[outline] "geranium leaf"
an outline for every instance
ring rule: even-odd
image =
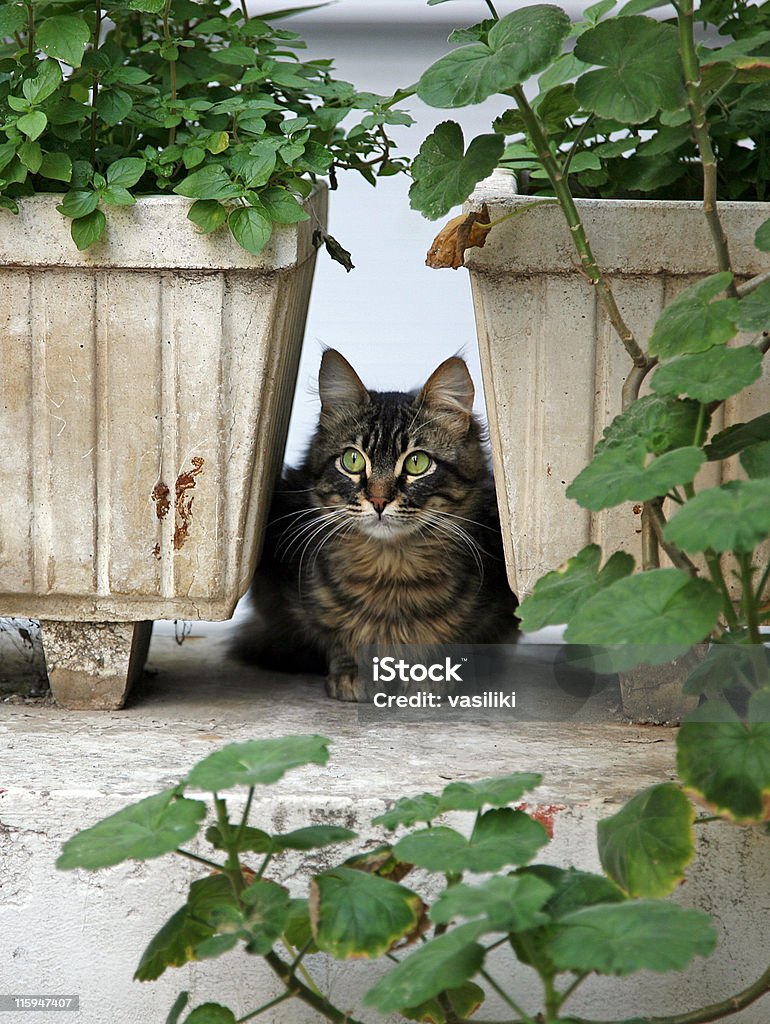
[[[230,744],[208,756],[191,770],[186,781],[188,785],[208,791],[216,792],[240,785],[266,785],[277,781],[291,769],[308,764],[325,765],[329,757],[328,746],[330,741],[324,737],[315,735],[298,735],[274,739],[258,740],[242,743]]]
[[[423,909],[422,901],[415,893],[399,884],[374,874],[344,867],[315,876],[311,886],[310,913],[314,938],[319,949],[339,959],[379,956],[386,952],[400,939],[416,928]]]
[[[707,277],[686,289],[665,307],[654,328],[649,345],[650,352],[664,358],[681,354],[701,352],[715,345],[724,344],[735,335],[739,304],[737,299],[725,299],[713,301],[731,282],[730,272],[722,272]]]
[[[691,712],[681,726],[677,739],[677,766],[683,784],[702,798],[718,813],[725,814],[741,823],[767,819],[770,803],[770,691],[765,689],[752,694],[748,706],[748,720],[743,723],[729,704],[720,700],[710,700]]]
[[[665,526],[665,538],[683,550],[696,553],[710,549],[719,552],[749,552],[770,534],[770,479],[758,479],[747,481],[731,481],[720,486],[706,489],[687,502]]]
[[[479,181],[489,176],[497,165],[504,151],[504,140],[498,135],[484,135],[473,139],[465,153],[462,129],[454,122],[448,121],[440,124],[424,141],[412,167],[414,181],[409,192],[411,206],[430,219],[437,219],[465,200]]]
[[[678,35],[674,26],[661,24],[650,18],[639,16],[629,16],[621,19],[610,19],[581,34],[576,43],[574,53],[577,59],[591,65],[600,65],[599,69],[582,73],[576,84],[576,96],[582,105],[603,117],[611,118],[628,125],[648,121],[659,109],[675,109],[682,104],[684,97],[683,77],[678,52]]]
[[[598,545],[589,545],[558,569],[546,574],[537,581],[533,593],[524,600],[517,611],[524,632],[531,632],[542,628],[547,625],[559,625],[570,621],[573,613],[592,595],[633,571],[634,561],[632,556],[624,552],[615,552],[600,571],[601,551]]]
[[[752,344],[735,348],[716,346],[702,353],[678,356],[667,361],[658,367],[650,381],[651,388],[660,394],[675,395],[685,395],[704,404],[722,400],[741,391],[759,378],[762,371],[762,353]]]
[[[716,943],[716,935],[708,915],[703,911],[687,909],[669,903],[641,900],[584,908],[562,918],[557,934],[547,946],[548,953],[560,970],[589,971],[610,975],[626,975],[640,970],[663,971],[683,969],[696,955],[706,956],[712,952]]]
[[[598,822],[598,845],[602,868],[628,894],[635,897],[662,897],[672,891],[684,877],[684,869],[692,858],[694,851],[692,825],[695,815],[692,806],[680,788],[671,782],[651,787],[636,795],[616,814]]]

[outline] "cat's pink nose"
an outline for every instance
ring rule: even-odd
[[[369,498],[371,504],[380,517],[382,515],[385,509],[388,504],[388,500],[386,498],[374,497]]]

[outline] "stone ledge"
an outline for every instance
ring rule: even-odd
[[[270,675],[229,662],[225,653],[229,627],[199,624],[180,648],[168,627],[154,638],[149,661],[151,672],[125,711],[68,713],[46,704],[0,704],[0,845],[3,867],[0,933],[10,937],[2,987],[10,993],[81,994],[80,1024],[160,1024],[179,990],[190,989],[193,1003],[220,999],[242,1015],[280,991],[258,963],[237,954],[167,972],[158,982],[142,986],[130,979],[150,935],[180,906],[185,885],[199,873],[195,866],[166,857],[146,864],[127,864],[97,873],[57,873],[53,865],[63,839],[123,806],[178,780],[198,759],[227,742],[313,731],[334,739],[329,767],[300,769],[258,795],[254,819],[283,830],[326,819],[357,829],[363,846],[383,837],[368,821],[394,796],[441,788],[449,780],[477,778],[515,770],[541,770],[546,778],[529,803],[547,810],[555,835],[547,853],[550,861],[596,870],[595,823],[643,787],[674,776],[674,731],[619,723],[462,723],[439,727],[431,723],[360,724],[356,707],[327,700],[320,680]],[[723,933],[720,961],[698,961],[687,974],[589,982],[572,1012],[595,1017],[683,1011],[723,997],[750,982],[761,971],[767,910],[766,840],[755,830],[705,826],[701,835],[697,873],[677,893],[678,900],[713,912]],[[379,971],[375,965],[335,963],[313,957],[309,967],[342,1006],[354,1008]],[[299,895],[306,889],[307,876],[337,858],[340,848],[307,856],[293,853],[277,865],[278,878]],[[276,1008],[270,1024],[302,1024],[315,1018],[291,1002]],[[516,977],[520,997],[534,1007],[540,995],[533,973],[523,967]],[[765,1024],[769,1008],[760,1003],[732,1019],[744,1024]],[[491,1000],[482,1016],[492,1018],[506,1012]]]

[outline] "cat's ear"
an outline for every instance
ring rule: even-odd
[[[342,408],[358,407],[369,400],[368,392],[355,371],[345,358],[334,349],[327,349],[323,352],[319,374],[319,391],[322,407],[322,414],[335,412]]]
[[[422,407],[427,407],[447,420],[453,419],[464,435],[469,426],[472,414],[475,392],[474,385],[464,360],[455,356],[447,359],[434,371],[422,389],[418,397],[418,401]]]

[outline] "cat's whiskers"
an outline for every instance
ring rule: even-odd
[[[313,552],[313,560],[317,557],[318,552],[324,544],[343,528],[347,525],[353,526],[353,522],[348,520],[344,508],[340,510],[341,515],[336,518],[342,518],[342,522],[326,522],[307,538],[299,557],[298,568],[298,586],[300,598],[302,597],[302,573],[305,556],[310,546],[316,538],[320,535],[321,539],[319,543],[315,548]],[[324,536],[327,527],[330,527],[328,533]],[[313,562],[312,560],[308,569],[312,569]]]
[[[283,544],[284,550],[282,554],[277,546],[276,555],[282,560],[287,560],[291,555],[292,551],[296,551],[309,534],[313,537],[317,531],[321,531],[332,521],[345,513],[344,506],[314,518],[298,525]]]
[[[472,524],[497,535],[500,531],[491,526],[476,520],[451,513],[444,510],[430,507],[428,510],[436,514],[449,517],[454,519],[458,519]]]
[[[426,521],[460,546],[460,541],[472,556],[479,574],[479,586],[483,586],[484,574],[484,567],[480,554],[481,550],[475,540],[461,527],[454,523],[443,522],[436,514],[434,510],[423,509],[420,514],[426,517]]]
[[[268,525],[270,527],[288,518],[298,519],[315,511],[335,508],[336,506],[329,505],[327,506],[309,506],[302,509],[290,512],[271,520]],[[292,523],[284,529],[280,535],[281,538],[294,524]]]

